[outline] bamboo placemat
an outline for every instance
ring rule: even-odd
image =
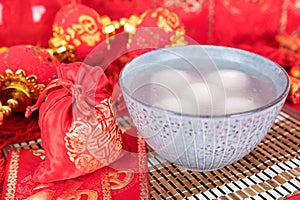
[[[175,166],[158,156],[153,152],[149,153],[149,170],[151,190],[151,199],[219,199],[223,200],[228,199],[263,199],[261,200],[280,199],[300,192],[300,121],[294,117],[284,112],[281,112],[272,128],[264,139],[249,155],[238,161],[219,170],[208,172],[193,172],[182,169]]]
[[[151,191],[151,199],[221,199],[219,200],[232,199],[236,200],[245,199],[260,199],[264,200],[277,199],[281,199],[300,192],[300,123],[299,118],[284,111],[282,111],[278,116],[276,121],[267,135],[264,139],[249,155],[238,161],[219,170],[208,172],[192,172],[177,167],[158,156],[155,152],[149,150],[148,157],[148,162]],[[15,144],[9,148],[41,148],[41,140],[33,141]],[[122,118],[121,125],[126,128],[132,125],[130,118]]]

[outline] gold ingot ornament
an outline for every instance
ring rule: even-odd
[[[0,98],[0,125],[3,125],[4,117],[12,114],[12,112],[25,112],[27,106],[30,106],[38,97],[45,87],[45,84],[37,84],[37,76],[33,75],[26,76],[25,70],[20,69],[14,72],[10,69],[5,69],[5,75],[0,75],[0,91],[1,89]]]

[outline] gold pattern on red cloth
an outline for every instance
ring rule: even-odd
[[[33,154],[33,155],[38,156],[42,159],[40,160],[45,160],[46,155],[45,154],[45,150],[43,149],[34,149],[32,150]]]
[[[81,45],[81,41],[85,43],[89,46],[93,46],[102,39],[100,37],[100,32],[98,32],[98,26],[95,20],[99,20],[101,19],[96,19],[90,16],[86,15],[83,14],[78,17],[78,21],[77,23],[73,23],[70,27],[67,28],[66,33],[64,33],[63,28],[64,27],[57,25],[59,24],[54,24],[53,27],[54,35],[61,35],[63,34],[67,36],[73,40],[75,46],[77,47]],[[76,37],[80,35],[80,40]]]
[[[103,200],[110,200],[112,199],[111,190],[110,182],[109,181],[108,170],[106,167],[101,175],[101,185],[102,183]]]
[[[108,169],[106,168],[102,169],[94,176],[90,174],[80,178],[48,183],[42,183],[34,182],[32,177],[35,167],[42,161],[37,157],[41,157],[39,155],[35,155],[34,150],[28,149],[12,150],[9,159],[9,168],[7,174],[7,181],[5,185],[5,192],[3,198],[6,200],[51,200],[55,199],[58,200],[76,199],[97,200],[97,199],[108,200],[112,199],[109,180],[108,179]],[[27,165],[21,168],[22,164],[26,164]],[[32,162],[33,166],[28,164]]]
[[[155,10],[151,15],[152,18],[157,18],[157,27],[164,29],[167,31],[176,30],[180,24],[179,18],[177,14],[165,8],[159,8]]]
[[[18,151],[14,151],[16,152],[12,152],[12,157],[9,163],[8,174],[8,181],[5,195],[4,199],[7,200],[14,200],[15,198],[16,186],[17,180],[17,176],[19,165],[18,161],[20,156],[19,155]]]
[[[87,173],[91,172],[108,165],[118,157],[121,151],[122,147],[122,137],[121,139],[122,132],[116,124],[114,116],[112,111],[111,104],[111,98],[108,98],[101,101],[96,107],[96,114],[98,121],[98,125],[94,126],[87,120],[82,120],[84,119],[74,121],[70,129],[66,134],[64,139],[65,141],[65,146],[68,151],[68,155],[70,160],[75,164],[76,168],[82,171]]]
[[[88,200],[94,200],[98,198],[98,194],[97,191],[92,190],[88,189],[79,190],[80,187],[83,183],[80,181],[73,180],[69,180],[69,182],[71,186],[62,194],[55,199],[59,200],[76,199],[81,199],[81,197],[85,197]],[[26,200],[42,200],[40,199],[47,200],[52,200],[54,195],[56,191],[55,190],[47,189],[55,184],[44,184],[38,185],[32,190],[44,189],[34,194],[25,199]]]
[[[134,172],[126,170],[127,171],[123,170],[116,171],[118,170],[111,169],[108,174],[110,185],[112,190],[114,190],[121,189],[127,185],[132,181],[134,174]]]
[[[138,148],[138,164],[140,172],[139,174],[140,190],[140,199],[143,200],[148,200],[149,198],[149,187],[148,178],[148,174],[144,173],[142,173],[148,171],[147,164],[147,156],[146,143],[145,141],[139,133],[138,134],[137,138]]]

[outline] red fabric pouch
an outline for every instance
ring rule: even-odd
[[[58,78],[51,82],[39,97],[37,103],[31,107],[27,108],[26,114],[27,118],[32,112],[40,107],[39,112],[39,124],[41,131],[42,144],[46,154],[45,160],[39,165],[34,174],[33,178],[35,181],[43,183],[74,178],[94,171],[108,165],[113,162],[120,156],[122,148],[122,133],[116,123],[111,106],[111,94],[112,90],[109,84],[108,80],[100,67],[92,67],[80,62],[59,65],[57,71]]]

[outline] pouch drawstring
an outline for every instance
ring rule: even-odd
[[[32,113],[33,112],[38,109],[48,94],[52,91],[56,89],[64,87],[69,88],[70,88],[74,85],[73,84],[71,81],[67,80],[57,79],[53,79],[48,85],[42,92],[39,96],[35,104],[26,108],[25,117],[28,118]]]
[[[82,87],[79,85],[73,85],[72,81],[60,79],[53,79],[49,84],[42,92],[38,98],[35,104],[26,108],[25,116],[26,118],[30,117],[31,114],[39,108],[48,94],[52,91],[60,88],[64,88],[68,89],[73,96],[75,101],[75,104],[80,112],[87,116],[91,116],[92,112],[89,105],[88,104],[84,99],[82,93]]]

